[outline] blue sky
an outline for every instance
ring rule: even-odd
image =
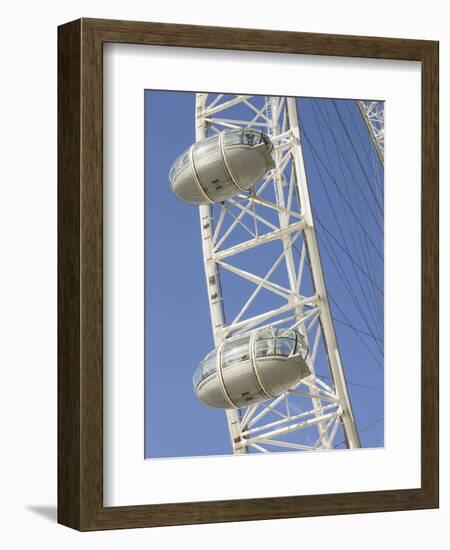
[[[200,360],[213,348],[213,344],[201,249],[198,208],[179,202],[171,192],[168,183],[168,172],[174,159],[194,142],[195,94],[188,92],[149,91],[145,91],[146,300],[146,321],[145,454],[146,458],[227,454],[231,452],[225,412],[207,407],[197,400],[192,390],[192,374]],[[357,425],[363,446],[382,446],[384,442],[383,422],[384,418],[383,324],[383,173],[356,105],[356,101],[297,98],[302,133],[303,150],[323,267],[338,339]],[[224,281],[225,299],[232,308],[233,288]],[[341,448],[342,437],[338,434],[334,443]]]

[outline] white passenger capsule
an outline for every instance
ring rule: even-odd
[[[311,374],[306,364],[308,349],[304,337],[295,330],[268,327],[240,336],[228,339],[220,346],[207,355],[194,372],[193,379],[194,390],[198,399],[208,406],[227,409],[238,408],[275,397],[294,387],[304,378]]]
[[[180,200],[192,204],[207,204],[223,201],[241,192],[246,191],[263,177],[269,169],[275,168],[271,154],[273,146],[268,136],[259,130],[247,129],[239,129],[225,130],[218,134],[195,143],[174,161],[169,173],[171,189]]]

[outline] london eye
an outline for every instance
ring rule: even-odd
[[[383,297],[374,273],[382,265],[379,243],[365,227],[364,217],[371,216],[370,225],[382,229],[381,185],[373,183],[369,195],[372,204],[362,206],[343,191],[334,204],[326,187],[339,178],[333,170],[341,169],[340,185],[356,170],[344,165],[339,152],[347,126],[336,104],[335,120],[343,123],[340,137],[333,129],[334,120],[322,105],[313,106],[309,115],[321,120],[320,133],[329,130],[333,139],[334,155],[324,146],[322,151],[310,140],[294,97],[280,97],[197,93],[196,98],[196,141],[174,161],[169,176],[172,192],[189,207],[198,207],[206,286],[214,345],[213,349],[205,349],[204,359],[197,365],[192,365],[194,394],[205,406],[224,409],[233,453],[291,450],[306,451],[327,450],[339,447],[356,448],[361,447],[360,428],[356,422],[345,369],[335,326],[336,320],[351,328],[372,354],[378,354],[377,362],[382,364],[383,316]],[[364,328],[357,328],[336,299],[328,293],[321,254],[340,247],[350,260],[360,292],[350,287],[346,298],[360,314]],[[359,101],[357,105],[370,137],[374,179],[379,179],[379,166],[384,160],[383,102]],[[305,160],[306,150],[324,187],[324,194],[335,213],[338,229],[329,232],[315,212]],[[359,233],[352,232],[353,249],[346,242],[339,218],[344,207]],[[262,273],[254,268],[258,256],[268,268]],[[230,277],[243,283],[242,291],[236,283],[226,286]]]

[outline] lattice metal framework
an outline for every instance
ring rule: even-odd
[[[384,102],[378,101],[364,101],[360,100],[357,103],[362,116],[370,134],[371,139],[380,161],[384,166]]]
[[[308,450],[331,449],[338,432],[350,449],[360,446],[329,306],[314,225],[304,164],[295,98],[213,94],[196,94],[196,139],[200,140],[226,128],[255,127],[267,133],[273,142],[276,167],[248,193],[242,193],[223,203],[199,207],[206,279],[215,346],[219,346],[226,338],[268,325],[295,328],[307,337],[310,350],[308,364],[311,374],[296,387],[274,399],[237,410],[226,411],[233,451],[237,453],[288,450]],[[316,372],[327,372],[328,384]]]

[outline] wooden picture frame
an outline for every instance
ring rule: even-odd
[[[58,522],[82,531],[107,529],[174,525],[434,508],[438,507],[438,179],[438,43],[432,41],[334,35],[92,19],[81,19],[59,26],[58,33],[58,339]],[[102,196],[102,47],[106,42],[366,58],[420,61],[422,69],[422,254],[421,473],[421,488],[414,489],[217,501],[110,507],[103,506],[103,472],[102,329],[103,325]]]

